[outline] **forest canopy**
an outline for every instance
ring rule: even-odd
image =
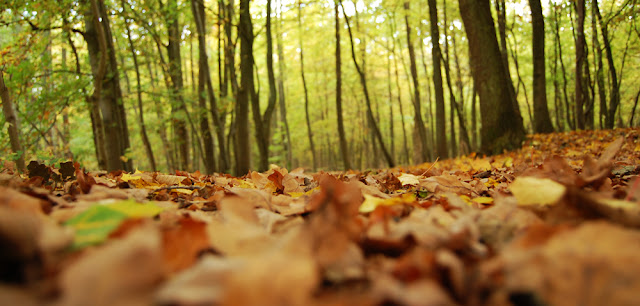
[[[25,161],[38,160],[51,164],[73,159],[89,169],[122,170],[229,172],[244,176],[249,169],[265,170],[273,163],[288,168],[304,167],[312,170],[365,169],[414,164],[478,152],[492,155],[519,146],[525,134],[584,129],[607,129],[638,125],[637,106],[639,97],[640,33],[637,22],[639,7],[635,0],[517,1],[378,0],[374,1],[235,0],[80,0],[1,0],[0,5],[0,87],[4,116],[0,116],[0,156],[24,169]]]

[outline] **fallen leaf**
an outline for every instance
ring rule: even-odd
[[[139,305],[148,303],[158,282],[163,278],[162,258],[160,233],[153,227],[149,225],[138,228],[123,238],[112,242],[85,254],[65,269],[61,276],[60,282],[61,296],[60,301],[61,305]]]
[[[514,181],[509,188],[518,201],[518,205],[523,206],[538,206],[542,207],[552,205],[558,202],[566,193],[566,187],[550,179],[544,178],[539,178],[527,176],[520,176]]]

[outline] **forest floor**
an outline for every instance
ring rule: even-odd
[[[493,157],[468,156],[414,166],[367,172],[306,173],[299,169],[290,171],[276,167],[264,173],[252,172],[244,177],[178,172],[170,174],[143,172],[87,173],[69,161],[55,168],[31,162],[28,175],[15,175],[8,162],[0,174],[0,304],[7,305],[341,305],[407,304],[412,305],[635,305],[640,297],[640,129],[619,129],[611,131],[587,131],[530,136],[521,149]]]

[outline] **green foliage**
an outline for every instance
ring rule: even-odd
[[[80,33],[84,30],[84,4],[74,0],[52,1],[30,1],[11,1],[0,12],[0,66],[8,76],[6,81],[16,105],[25,156],[51,162],[64,156],[68,148],[74,159],[92,168],[98,168],[87,99],[94,90],[85,41]],[[175,120],[193,121],[196,129],[198,111],[211,112],[197,108],[197,41],[189,2],[179,1],[154,1],[125,0],[105,2],[116,46],[122,88],[132,146],[125,155],[139,167],[149,167],[140,135],[134,68],[125,32],[125,18],[129,23],[140,66],[143,107],[147,129],[158,164],[164,168],[169,154],[176,141],[172,125]],[[305,1],[301,1],[302,27],[297,26],[298,1],[273,4],[274,40],[282,39],[282,64],[275,55],[276,78],[282,77],[295,166],[312,165],[305,118],[304,95],[300,74],[300,48],[304,51],[305,73],[309,95],[309,115],[320,166],[326,168],[336,168],[335,49],[333,3]],[[387,144],[394,138],[396,156],[404,153],[402,118],[410,152],[413,147],[412,85],[409,78],[403,0],[345,2],[344,6],[354,31],[356,55],[359,62],[364,61],[368,84],[378,122]],[[567,106],[572,110],[574,56],[572,22],[569,16],[573,9],[569,1],[554,1],[543,9],[546,25],[547,87],[551,114],[562,116],[560,129],[569,127],[563,112]],[[610,33],[616,68],[621,73],[621,122],[628,123],[640,79],[636,76],[640,62],[637,56],[640,46],[637,35],[636,8],[622,1],[600,1],[601,11]],[[512,79],[518,92],[518,101],[526,126],[530,126],[527,103],[532,104],[531,25],[527,2],[507,1],[507,20],[509,61]],[[343,11],[341,15],[342,31],[343,110],[347,135],[353,157],[363,156],[363,167],[376,167],[366,151],[371,142],[364,110],[362,89],[352,62]],[[471,130],[471,104],[473,85],[468,65],[467,44],[457,2],[439,2],[440,44],[448,43],[452,78],[455,95],[461,97],[467,128]],[[431,132],[433,105],[428,7],[425,1],[412,1],[409,16],[418,65],[419,86],[426,125]],[[171,92],[168,77],[166,20],[167,16],[177,16],[182,32],[182,65],[186,110],[179,110],[179,101]],[[265,1],[251,2],[255,39],[254,48],[256,84],[260,86],[259,97],[264,111],[268,95],[266,66]],[[215,96],[220,96],[218,69],[218,57],[222,48],[217,39],[222,29],[217,26],[218,1],[205,1],[209,63]],[[228,96],[218,98],[217,103],[225,123],[225,135],[231,131],[235,101],[229,84]],[[274,125],[270,151],[270,162],[283,163],[286,155],[281,127]],[[560,46],[567,79],[566,85],[559,64],[554,74],[555,22],[559,26]],[[4,127],[0,137],[0,156],[13,158]],[[231,19],[233,40],[239,49],[237,7]],[[600,32],[592,32],[590,11],[587,15],[587,43],[594,37],[602,39]],[[553,87],[554,81],[560,85],[561,104],[555,109]],[[595,70],[595,53],[589,45],[590,70]],[[568,105],[564,105],[563,86],[567,88]],[[460,72],[454,64],[454,51],[459,58]],[[161,141],[160,129],[167,135],[168,144]],[[604,60],[604,74],[608,81],[608,63]],[[69,124],[63,123],[63,112],[68,112]],[[449,97],[445,94],[447,112],[451,109]],[[236,49],[236,71],[241,60]],[[67,140],[63,134],[66,127],[70,133]],[[448,36],[444,36],[446,14]],[[597,102],[593,112],[600,112]],[[189,131],[197,136],[201,131]],[[523,83],[518,84],[518,73]]]

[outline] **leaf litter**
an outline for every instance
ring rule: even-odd
[[[634,305],[640,297],[640,179],[640,129],[619,129],[611,131],[587,131],[530,136],[521,149],[490,157],[470,155],[420,165],[365,172],[356,171],[308,173],[301,169],[289,170],[274,166],[266,173],[252,172],[243,177],[195,173],[87,172],[69,161],[55,168],[32,161],[28,175],[17,175],[9,162],[0,173],[0,305],[372,305],[387,304],[416,305]]]

